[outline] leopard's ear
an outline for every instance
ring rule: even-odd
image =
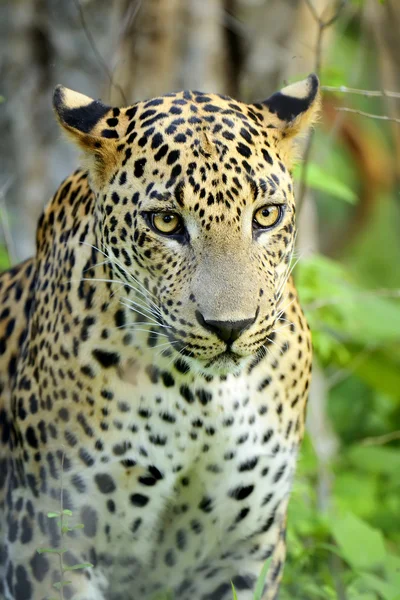
[[[293,158],[293,138],[308,131],[309,127],[313,125],[317,119],[320,107],[320,89],[318,77],[314,74],[310,74],[306,79],[287,86],[280,91],[274,94],[262,103],[264,110],[267,109],[268,113],[266,119],[277,132],[277,142],[287,154],[286,158],[290,163]]]
[[[89,171],[95,186],[100,186],[105,183],[110,173],[116,167],[118,156],[116,149],[119,139],[125,132],[125,124],[123,120],[118,118],[120,111],[112,108],[99,101],[59,85],[55,89],[53,97],[53,105],[58,121],[69,138],[84,151],[84,162]]]

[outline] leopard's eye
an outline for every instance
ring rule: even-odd
[[[280,205],[269,205],[261,208],[256,211],[253,217],[254,225],[258,228],[267,229],[272,227],[278,223],[281,217],[283,210]]]
[[[173,213],[165,212],[160,212],[156,213],[152,213],[150,216],[151,224],[154,230],[164,235],[170,235],[178,233],[182,228],[182,222],[180,218],[177,214]]]

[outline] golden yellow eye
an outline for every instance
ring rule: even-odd
[[[173,213],[163,212],[158,213],[153,213],[151,216],[151,222],[154,229],[159,232],[165,235],[168,235],[176,233],[181,229],[182,225],[181,221],[178,215]]]
[[[255,225],[259,228],[270,228],[277,224],[281,217],[282,209],[280,205],[272,205],[268,206],[264,206],[256,211],[253,218]]]

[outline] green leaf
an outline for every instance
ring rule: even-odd
[[[72,531],[85,528],[83,524],[77,524],[73,526],[64,525],[62,528],[62,533],[66,533]]]
[[[389,553],[387,557],[385,568],[387,576],[388,581],[393,585],[395,585],[397,590],[400,590],[400,555],[394,555]],[[400,600],[400,595],[399,597],[392,600]]]
[[[168,590],[164,590],[158,593],[154,596],[153,595],[152,600],[174,600],[171,590],[167,589]]]
[[[48,518],[53,519],[51,518],[56,518],[60,516],[60,512],[48,512],[47,515]]]
[[[73,514],[71,510],[67,509],[65,509],[61,512],[63,512],[63,514],[68,516],[72,516],[72,514]]]
[[[351,513],[348,513],[342,517],[338,516],[331,519],[331,532],[343,555],[349,564],[355,569],[369,569],[385,564],[386,553],[382,533],[369,525]]]
[[[399,378],[400,368],[400,360],[396,357],[395,348],[391,347],[381,351],[373,351],[365,353],[361,360],[357,364],[356,360],[353,370],[354,373],[371,387],[384,393],[394,398],[398,398],[400,394]]]
[[[68,549],[64,548],[58,549],[54,548],[38,548],[36,552],[40,554],[44,553],[63,554],[68,551],[66,550]]]
[[[371,477],[370,473],[365,473],[361,468],[355,477],[354,470],[340,469],[335,478],[333,484],[333,488],[336,506],[344,512],[350,511],[362,518],[367,518],[374,514],[377,505],[379,489],[378,482],[376,477]]]
[[[61,580],[63,581],[55,582],[53,585],[53,587],[59,590],[63,587],[72,583],[71,581]]]
[[[318,164],[312,162],[307,165],[306,176],[306,184],[313,189],[324,192],[340,200],[353,204],[357,203],[357,197],[355,193],[339,179],[330,173],[322,169]],[[293,175],[296,180],[300,179],[302,170],[302,166],[295,167]]]
[[[2,245],[0,245],[0,271],[3,271],[11,267],[11,264],[9,255],[6,247]],[[1,209],[0,212],[1,214]]]
[[[391,475],[397,478],[400,471],[400,454],[399,450],[393,447],[375,446],[368,446],[356,445],[349,449],[348,456],[353,465],[365,472],[369,473]]]
[[[237,594],[234,586],[232,582],[231,583],[232,588],[233,600],[238,600]]]
[[[374,343],[399,342],[400,338],[400,302],[392,300],[379,296],[379,290],[375,295],[373,290],[369,291],[364,291],[361,289],[354,289],[349,291],[351,292],[354,300],[348,326],[348,330],[353,336],[362,341],[369,344],[373,340]]]
[[[64,565],[64,571],[72,571],[81,569],[92,568],[94,565],[90,563],[82,563],[80,564],[76,564],[71,566],[65,567]]]
[[[262,600],[263,592],[265,583],[267,578],[267,574],[271,563],[272,558],[268,558],[264,564],[256,585],[254,596],[254,600]]]
[[[390,600],[395,597],[399,589],[387,583],[380,578],[373,574],[367,573],[362,573],[355,583],[361,589],[365,591],[373,591],[377,593],[386,600]]]
[[[84,528],[84,524],[80,523],[78,524],[77,524],[73,526],[68,527],[69,532],[70,531],[79,529],[83,529]]]

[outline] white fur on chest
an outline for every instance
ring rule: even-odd
[[[117,556],[123,553],[128,544],[136,557],[138,546],[141,564],[148,565],[163,546],[168,547],[180,531],[193,530],[193,523],[199,521],[203,529],[196,548],[196,563],[210,558],[225,549],[229,550],[261,528],[273,511],[288,496],[296,459],[296,451],[288,446],[280,430],[276,415],[272,410],[266,414],[260,414],[256,392],[247,378],[229,378],[221,383],[217,378],[207,385],[203,381],[190,387],[195,401],[187,403],[179,392],[179,383],[171,388],[150,383],[148,377],[139,372],[136,386],[115,380],[113,384],[115,398],[114,407],[122,402],[132,407],[123,416],[123,428],[105,437],[106,441],[105,452],[123,439],[130,443],[123,455],[114,457],[106,466],[107,473],[112,476],[117,489],[114,497],[116,506],[115,513],[111,516],[104,511],[104,520],[111,523],[111,532],[98,543],[108,552]],[[161,477],[152,486],[146,487],[140,481],[155,466]],[[210,394],[210,400],[205,404],[200,403],[198,390]],[[134,503],[138,497],[146,498],[146,505],[139,506]],[[132,466],[124,467],[120,461],[132,461]],[[188,565],[194,559],[187,552]],[[134,530],[139,519],[141,526]],[[99,471],[104,471],[100,463]]]

